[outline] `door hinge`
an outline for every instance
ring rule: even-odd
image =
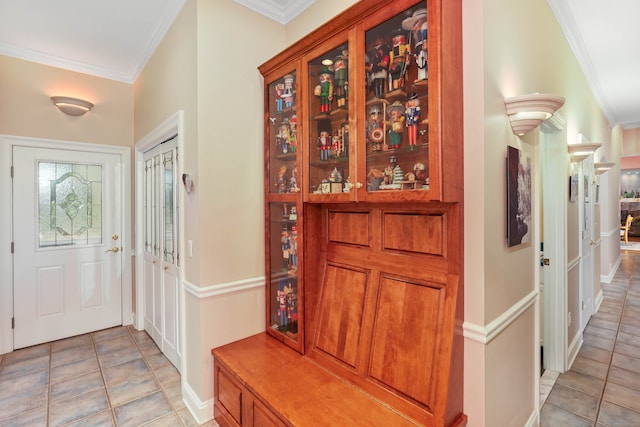
[[[14,252],[15,247],[14,242],[11,242],[11,254],[15,253]]]
[[[12,317],[11,322],[11,328],[14,329],[15,329],[15,317]]]

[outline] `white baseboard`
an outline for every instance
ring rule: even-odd
[[[610,283],[611,283],[620,265],[621,261],[621,254],[617,259],[615,264],[611,270],[607,275],[603,274],[601,276],[601,282],[609,284]]]
[[[212,398],[205,402],[200,401],[196,393],[191,388],[186,381],[182,380],[182,390],[183,400],[186,406],[189,410],[196,421],[200,425],[213,419],[213,407],[214,403]],[[215,425],[217,425],[214,420]]]
[[[603,301],[603,292],[601,288],[596,296],[594,303],[595,303],[594,312],[595,313],[597,313]]]
[[[539,424],[539,414],[538,409],[533,409],[532,413],[524,427],[537,427]]]
[[[582,333],[578,333],[574,338],[570,344],[568,349],[567,366],[567,370],[570,369],[581,347],[583,342]]]

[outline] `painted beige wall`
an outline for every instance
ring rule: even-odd
[[[0,133],[20,136],[131,147],[133,143],[133,85],[56,68],[6,56],[0,56]],[[84,115],[75,117],[64,114],[54,106],[49,97],[58,95],[76,97],[85,99],[95,104],[94,108]]]
[[[635,156],[640,155],[640,128],[635,128],[633,129],[628,129],[622,130],[623,145],[621,155],[626,156]]]
[[[184,153],[181,153],[184,164],[184,171],[191,175],[195,183],[195,191],[185,197],[185,206],[183,211],[185,216],[185,240],[192,240],[194,257],[182,257],[186,280],[195,283],[199,283],[200,247],[199,216],[198,207],[202,192],[198,174],[197,91],[196,78],[197,74],[196,37],[196,5],[194,1],[188,1],[180,14],[136,80],[135,85],[135,142],[140,140],[178,110],[184,110]]]
[[[521,139],[513,135],[504,107],[504,97],[537,92],[548,92],[564,96],[566,101],[560,112],[567,120],[567,138],[573,141],[581,131],[591,140],[610,144],[610,129],[594,98],[571,50],[546,2],[521,0],[463,0],[464,48],[465,164],[465,323],[484,328],[536,289],[537,244],[529,244],[507,249],[505,237],[505,161],[507,146],[514,146],[536,154],[538,139],[535,131]],[[465,409],[471,426],[524,425],[535,413],[537,405],[536,382],[536,308],[535,304],[484,346],[467,339],[465,343]],[[498,386],[500,378],[509,378],[508,384],[515,383],[515,388]],[[539,206],[533,206],[536,217],[533,227],[539,227]]]
[[[290,45],[308,34],[317,28],[322,24],[330,21],[333,17],[359,1],[360,0],[321,0],[315,2],[286,25],[286,44]]]

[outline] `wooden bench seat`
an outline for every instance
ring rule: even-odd
[[[419,424],[371,397],[358,388],[320,366],[309,358],[300,354],[267,335],[263,333],[211,350],[214,357],[214,383],[215,419],[222,426],[350,426],[415,426]]]

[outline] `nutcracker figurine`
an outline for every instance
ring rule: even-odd
[[[318,123],[318,134],[317,145],[320,152],[319,155],[319,161],[325,161],[329,160],[331,144],[331,132],[332,134],[331,122],[328,120],[320,120]]]
[[[405,114],[406,124],[408,131],[408,136],[410,149],[414,149],[416,145],[417,141],[418,131],[418,126],[420,121],[421,111],[418,97],[416,93],[411,93],[406,103],[406,107]]]
[[[287,315],[287,296],[285,292],[287,285],[287,281],[283,279],[278,282],[278,289],[276,297],[276,301],[278,305],[278,312],[279,324],[278,329],[282,331],[286,330],[288,322]]]
[[[282,96],[285,102],[285,106],[284,107],[286,111],[290,110],[293,106],[293,90],[294,78],[292,74],[288,74],[284,76],[284,90]]]
[[[400,101],[396,101],[388,108],[389,130],[389,150],[399,149],[402,141],[404,127],[403,123],[405,119],[404,112],[405,108]]]
[[[333,98],[333,86],[332,69],[333,61],[326,59],[322,61],[323,66],[319,75],[319,85],[315,89],[315,94],[320,97],[320,111],[325,113],[330,111],[330,105]]]
[[[427,55],[427,10],[424,8],[420,8],[415,11],[412,16],[405,19],[402,23],[402,28],[412,32],[414,40],[414,55],[416,64],[418,68],[417,81],[424,80],[428,78]]]
[[[384,132],[383,123],[381,119],[381,114],[380,107],[376,105],[370,108],[369,113],[369,119],[367,123],[366,136],[370,143],[372,152],[379,152],[382,148],[382,144],[384,140]]]
[[[410,48],[406,41],[406,37],[405,32],[401,29],[392,31],[392,47],[389,53],[390,62],[389,71],[392,81],[392,90],[401,89],[404,85],[404,78],[408,64],[406,59],[410,52]]]
[[[334,66],[334,71],[335,93],[338,109],[346,106],[347,93],[348,85],[348,62],[346,54],[341,54],[335,59]]]
[[[283,101],[284,87],[284,83],[277,83],[275,86],[276,111],[280,112],[283,111]]]
[[[290,266],[293,271],[297,270],[298,264],[297,247],[297,242],[298,238],[297,233],[297,228],[294,224],[291,229],[290,242]]]
[[[388,47],[386,46],[382,37],[377,37],[367,54],[368,61],[366,61],[366,67],[365,67],[369,77],[368,82],[373,88],[375,98],[383,98],[385,91],[385,84],[387,79],[388,73],[389,60]]]

